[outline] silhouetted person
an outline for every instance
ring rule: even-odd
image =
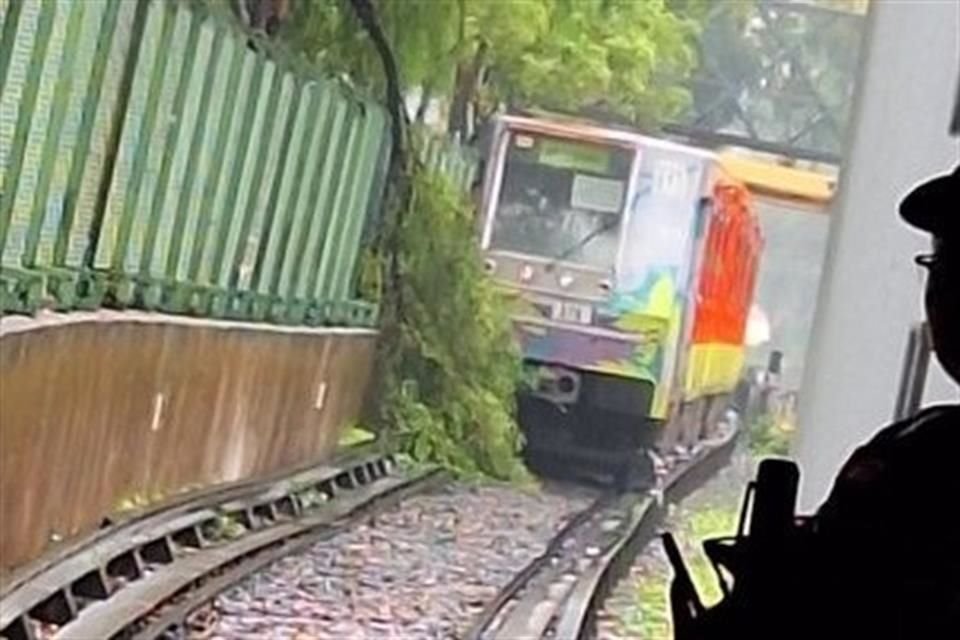
[[[843,467],[829,496],[813,521],[817,539],[827,554],[823,574],[829,596],[823,604],[848,625],[853,638],[960,638],[960,405],[946,405],[925,409],[914,417],[887,427],[853,454]],[[901,202],[900,214],[909,224],[932,235],[932,253],[918,256],[916,262],[927,269],[926,309],[934,350],[947,373],[960,383],[960,165],[951,175],[938,177],[917,187]]]
[[[668,554],[677,569],[671,591],[677,640],[806,639],[846,638],[871,640],[902,639],[907,640],[960,639],[960,404],[929,407],[910,419],[888,426],[854,452],[839,473],[829,497],[814,517],[794,520],[797,468],[787,461],[762,463],[754,495],[749,534],[724,543],[709,542],[704,546],[709,556],[734,576],[733,588],[719,605],[707,610],[701,604],[668,537]],[[928,270],[926,309],[935,353],[949,375],[960,383],[960,165],[953,173],[921,184],[901,202],[900,213],[909,224],[932,235],[932,252],[918,257],[916,262]]]

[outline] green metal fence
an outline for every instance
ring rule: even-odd
[[[354,299],[354,283],[365,221],[381,200],[389,140],[385,111],[290,58],[263,52],[265,48],[231,20],[176,0],[0,0],[0,310],[29,313],[46,304],[61,309],[131,306],[169,312],[288,323],[369,325],[375,322],[375,305]]]
[[[456,187],[464,191],[469,191],[477,177],[477,168],[478,162],[476,152],[454,141],[432,135],[425,131],[417,130],[414,134],[414,144],[419,160],[430,170],[442,173],[448,177]]]

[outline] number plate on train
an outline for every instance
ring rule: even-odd
[[[588,304],[575,303],[571,302],[554,302],[552,308],[552,319],[557,321],[580,324],[591,324],[592,320],[592,306]]]

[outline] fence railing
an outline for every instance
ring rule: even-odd
[[[354,282],[364,223],[370,210],[380,204],[389,140],[385,111],[290,58],[268,53],[237,24],[185,2],[168,0],[0,0],[0,256],[0,307],[6,312],[30,312],[47,303],[61,309],[125,306],[242,319],[315,324],[373,324],[376,306],[354,299]]]
[[[453,182],[454,186],[466,192],[470,190],[477,176],[478,160],[476,152],[462,145],[458,142],[431,134],[423,130],[415,130],[413,140],[419,161],[430,170],[444,174]]]
[[[378,220],[391,142],[385,110],[247,31],[228,14],[210,13],[219,5],[186,0],[0,0],[0,313],[32,313],[46,305],[61,310],[125,307],[225,318],[297,324],[374,325],[377,305],[357,298],[355,286],[365,227]],[[466,192],[475,178],[476,158],[458,144],[418,134],[417,148],[424,165],[444,173]]]

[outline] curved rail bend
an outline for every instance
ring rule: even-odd
[[[666,513],[668,504],[678,502],[701,486],[729,462],[738,435],[734,432],[708,445],[691,459],[671,472],[658,490],[644,494],[630,493],[615,498],[603,497],[575,517],[557,534],[543,554],[524,567],[485,609],[467,635],[465,640],[511,640],[544,638],[581,639],[595,637],[595,615],[616,583],[626,572],[636,556],[654,536]]]

